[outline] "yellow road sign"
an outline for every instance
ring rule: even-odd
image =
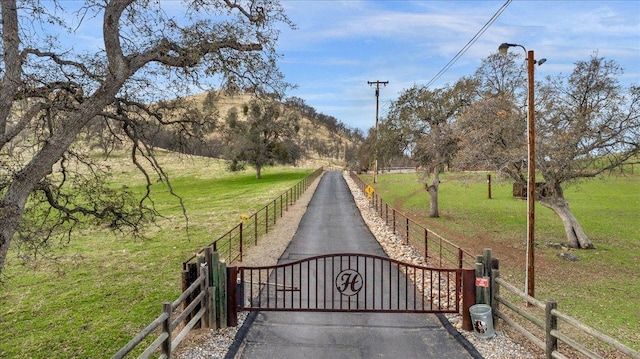
[[[245,223],[246,223],[249,218],[249,214],[244,213],[240,215],[240,222]]]
[[[367,197],[370,201],[372,198],[372,196],[374,192],[374,188],[368,185],[365,188],[365,192],[367,195]]]

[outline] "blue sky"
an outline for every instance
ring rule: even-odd
[[[283,29],[277,50],[283,55],[280,66],[288,81],[299,87],[288,94],[302,98],[319,112],[333,116],[350,127],[366,130],[375,124],[375,91],[366,81],[390,81],[380,92],[381,118],[386,113],[389,103],[397,98],[401,91],[414,85],[426,85],[476,34],[507,1],[376,1],[354,0],[341,1],[281,0],[288,15],[297,26],[296,30]],[[536,59],[546,58],[547,62],[536,68],[536,78],[571,73],[575,61],[588,60],[593,53],[618,62],[625,70],[623,84],[640,84],[640,1],[536,1],[514,0],[464,55],[429,88],[435,88],[454,82],[462,76],[472,75],[482,60],[497,50],[500,43],[507,42],[520,44],[535,52]],[[511,50],[525,54],[520,47]]]
[[[375,91],[366,81],[389,81],[388,85],[380,90],[381,119],[385,115],[389,105],[403,90],[415,85],[426,85],[477,34],[507,1],[503,0],[469,1],[334,0],[279,0],[298,29],[282,28],[277,48],[282,57],[279,65],[287,81],[299,86],[287,95],[301,97],[319,112],[333,116],[350,127],[366,131],[375,124]],[[615,60],[625,69],[623,84],[640,84],[640,0],[598,1],[585,0],[553,1],[513,0],[476,42],[429,88],[437,88],[454,82],[463,76],[472,75],[485,57],[496,51],[502,42],[516,43],[535,51],[536,59],[547,58],[547,62],[536,68],[536,79],[570,73],[576,61],[587,60],[594,54]],[[73,46],[94,50],[102,47],[101,19],[89,18],[72,35],[61,39]],[[178,14],[184,10],[182,1],[164,0],[162,4]],[[83,4],[74,0],[62,0],[63,4],[72,8]],[[77,23],[77,16],[67,11],[66,15]],[[510,49],[525,55],[519,47]]]

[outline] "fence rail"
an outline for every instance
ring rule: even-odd
[[[324,172],[322,166],[300,181],[252,215],[244,217],[241,222],[183,262],[182,279],[182,294],[173,302],[163,302],[163,312],[111,358],[120,359],[133,351],[135,347],[157,332],[156,338],[138,358],[148,358],[160,349],[159,358],[170,358],[171,354],[184,339],[190,330],[197,325],[210,328],[222,328],[236,325],[228,315],[226,281],[226,263],[242,260],[244,245],[257,245],[259,236],[268,233],[270,226],[276,225],[278,218],[294,204],[317,177]],[[182,329],[174,337],[173,332],[184,323]]]
[[[209,299],[209,293],[208,266],[203,264],[200,271],[200,274],[193,284],[173,302],[164,302],[162,308],[162,313],[151,323],[146,327],[121,349],[111,357],[114,359],[119,359],[123,358],[133,350],[148,337],[154,334],[160,327],[160,333],[156,334],[156,338],[144,351],[138,358],[148,358],[160,348],[161,352],[158,358],[170,358],[173,350],[183,341],[187,334],[193,327],[199,323],[203,326],[208,327],[209,323],[205,315],[212,307],[208,305]],[[180,313],[176,316],[173,315],[174,311],[180,307],[188,297],[195,293],[197,293],[194,300]],[[188,317],[192,318],[185,325],[175,338],[172,338],[173,331]]]
[[[266,205],[251,215],[243,216],[241,222],[232,228],[220,237],[201,249],[196,253],[183,262],[183,269],[186,270],[189,263],[193,263],[198,254],[202,254],[207,247],[211,247],[220,254],[221,258],[230,263],[237,261],[242,261],[243,252],[246,245],[257,245],[259,237],[269,232],[270,229],[277,224],[277,219],[282,217],[289,207],[294,204],[319,175],[323,173],[324,170],[322,166],[271,201]]]
[[[502,320],[545,352],[545,358],[567,358],[571,355],[580,354],[588,358],[606,358],[602,355],[613,355],[617,359],[621,353],[635,359],[640,358],[640,353],[626,346],[613,338],[590,327],[570,316],[557,310],[557,302],[553,300],[543,302],[532,297],[523,292],[516,287],[499,277],[499,270],[493,270],[493,278],[494,287],[493,301],[494,319],[496,326],[498,319]],[[532,311],[521,307],[500,294],[503,289],[523,300],[526,304],[543,313],[542,318],[535,315]],[[594,339],[609,346],[610,351],[616,351],[612,354],[601,354],[579,342],[587,342]],[[531,325],[522,324],[518,321],[511,318],[508,313],[503,307],[507,308],[511,313],[515,313],[518,317]],[[567,327],[561,330],[559,322],[564,323]],[[580,334],[583,338],[575,339]]]
[[[499,318],[545,352],[546,358],[573,358],[577,354],[590,358],[620,358],[620,354],[635,359],[640,359],[639,352],[561,312],[557,310],[557,303],[552,300],[542,302],[528,295],[499,277],[499,266],[496,259],[491,259],[490,250],[482,256],[475,256],[453,244],[434,232],[418,224],[406,215],[392,207],[374,191],[369,194],[370,204],[390,228],[408,244],[424,252],[424,257],[427,262],[435,256],[439,266],[454,265],[460,268],[476,267],[480,264],[487,268],[486,274],[491,276],[491,289],[476,287],[476,297],[479,303],[485,301],[492,306],[494,321],[497,326]],[[507,299],[506,296],[500,294],[501,288],[527,303],[534,309],[545,312],[539,316]],[[602,356],[583,344],[594,339],[609,347],[609,351],[613,351],[612,356]],[[368,186],[355,172],[349,174],[364,194]],[[518,320],[512,319],[502,307],[517,315]],[[581,334],[583,338],[575,339],[577,332]],[[561,330],[559,322],[568,327]],[[476,277],[483,276],[476,271]]]
[[[370,204],[376,211],[379,217],[384,220],[386,225],[391,228],[394,234],[404,239],[406,244],[410,244],[423,255],[428,264],[442,268],[473,268],[475,264],[475,256],[470,252],[465,250],[454,244],[435,232],[421,225],[407,215],[396,209],[385,201],[374,191],[369,196]],[[368,185],[355,172],[351,171],[350,176],[354,181],[364,194]]]

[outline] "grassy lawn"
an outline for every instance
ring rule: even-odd
[[[0,287],[0,358],[87,358],[110,357],[156,317],[160,314],[162,301],[174,301],[179,294],[181,265],[184,260],[238,223],[240,213],[253,213],[309,174],[313,170],[290,167],[268,167],[263,170],[263,178],[257,181],[253,170],[236,173],[226,172],[221,161],[204,158],[164,155],[159,159],[171,175],[174,191],[184,199],[189,218],[189,237],[185,231],[186,223],[177,200],[160,184],[154,185],[156,206],[165,217],[157,226],[149,227],[144,241],[116,237],[109,232],[86,228],[76,235],[70,243],[53,243],[47,258],[26,266],[16,256],[15,251],[11,251]],[[131,169],[114,161],[115,182],[140,189],[140,177]]]
[[[640,335],[638,328],[640,321],[640,282],[637,275],[640,270],[640,174],[628,176],[607,176],[584,182],[567,188],[565,194],[572,210],[597,248],[593,250],[571,251],[581,259],[572,263],[558,257],[560,250],[550,248],[545,244],[566,242],[561,221],[552,211],[538,204],[536,210],[536,298],[543,300],[550,298],[557,300],[559,310],[569,314],[589,325],[622,341],[636,350],[640,350]],[[439,194],[440,218],[427,218],[429,198],[416,174],[381,174],[375,187],[385,201],[422,219],[423,225],[440,233],[453,242],[479,255],[484,247],[493,248],[494,256],[501,259],[501,274],[518,287],[523,287],[526,231],[526,201],[515,199],[511,196],[512,182],[492,178],[492,200],[488,199],[486,174],[481,173],[444,174]]]

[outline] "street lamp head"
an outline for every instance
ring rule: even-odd
[[[506,43],[502,43],[499,47],[498,50],[500,54],[506,54],[508,51],[509,47],[511,47],[511,44]]]
[[[505,54],[507,53],[509,48],[512,47],[521,47],[525,52],[526,54],[526,50],[524,46],[518,44],[508,43],[503,43],[499,46],[498,50],[500,54]]]
[[[539,66],[546,62],[548,60],[545,58],[543,58],[539,60],[538,59],[537,63]]]

